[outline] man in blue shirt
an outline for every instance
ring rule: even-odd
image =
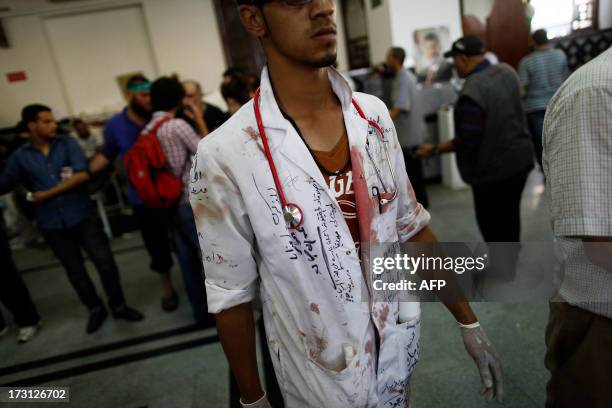
[[[104,146],[101,152],[94,157],[89,166],[90,172],[96,173],[107,167],[118,158],[122,162],[125,154],[133,146],[142,130],[151,117],[150,84],[147,78],[141,75],[134,75],[127,81],[127,97],[129,104],[123,111],[117,114],[107,121],[104,132]],[[144,243],[150,258],[150,269],[160,274],[163,294],[162,301],[162,308],[167,311],[177,310],[178,298],[171,281],[169,273],[172,267],[171,243],[169,235],[169,215],[165,210],[153,209],[144,207],[135,189],[128,182],[128,201],[133,208]]]
[[[36,217],[38,225],[46,241],[65,268],[69,279],[83,304],[89,309],[90,315],[86,331],[91,334],[98,329],[107,317],[106,309],[85,269],[81,248],[85,250],[98,270],[114,318],[132,321],[143,320],[142,314],[126,305],[119,277],[119,272],[108,241],[95,214],[84,183],[88,181],[87,162],[76,141],[69,136],[56,136],[57,126],[50,108],[42,105],[28,105],[22,111],[22,119],[28,128],[31,140],[12,154],[4,171],[0,176],[0,194],[5,194],[21,184],[29,191],[27,199],[36,204]]]

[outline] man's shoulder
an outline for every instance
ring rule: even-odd
[[[360,92],[353,92],[353,98],[364,112],[368,116],[374,117],[375,116],[381,116],[386,117],[388,114],[388,109],[384,102],[376,96]]]
[[[551,107],[554,107],[576,95],[594,92],[600,92],[603,90],[608,93],[612,94],[612,48],[577,70],[565,81],[553,98],[551,102]]]

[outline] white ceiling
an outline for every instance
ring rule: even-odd
[[[106,3],[123,3],[117,0],[0,0],[0,18],[5,17],[34,14],[42,14],[48,12],[52,12],[64,10],[78,9],[84,7],[88,7],[102,5]],[[124,1],[124,3],[134,3],[129,1]],[[5,10],[6,7],[10,10]]]

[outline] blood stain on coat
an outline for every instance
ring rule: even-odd
[[[382,309],[382,310],[378,319],[379,327],[380,332],[382,333],[386,324],[386,321],[388,317],[390,310],[389,306],[387,303]],[[382,339],[382,334],[381,337]]]
[[[327,339],[318,336],[314,336],[314,348],[310,350],[310,355],[311,359],[316,360],[314,361],[318,360],[322,353],[324,352],[328,345],[328,343]]]
[[[366,181],[364,177],[363,164],[363,157],[355,145],[350,150],[351,156],[352,171],[355,176],[353,182],[354,183],[353,187],[355,194],[355,198],[357,210],[357,216],[359,221],[361,240],[365,242],[370,242],[371,238],[371,227],[373,216],[373,207]]]
[[[311,303],[309,309],[310,307],[310,311],[319,315],[320,315],[320,313],[319,306],[316,304],[315,303]]]
[[[263,147],[259,144],[259,140],[261,139],[259,132],[257,131],[252,127],[248,127],[243,129],[243,130],[249,137],[249,138],[255,142],[258,148],[261,152],[265,154]]]
[[[365,347],[364,349],[366,354],[371,354],[372,350],[372,340],[368,340],[365,345]]]
[[[224,210],[216,206],[210,206],[205,204],[201,202],[197,202],[193,208],[194,213],[196,218],[201,219],[205,218],[212,219],[221,220],[224,216]]]

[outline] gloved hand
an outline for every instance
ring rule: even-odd
[[[240,405],[241,404],[243,408],[272,408],[267,398],[267,396],[264,392],[264,395],[258,400],[252,403],[248,404],[243,403],[241,399],[240,401]]]
[[[496,396],[498,402],[503,402],[503,372],[499,355],[478,322],[471,325],[459,325],[465,348],[476,364],[480,374],[483,387],[480,393],[488,403]]]

